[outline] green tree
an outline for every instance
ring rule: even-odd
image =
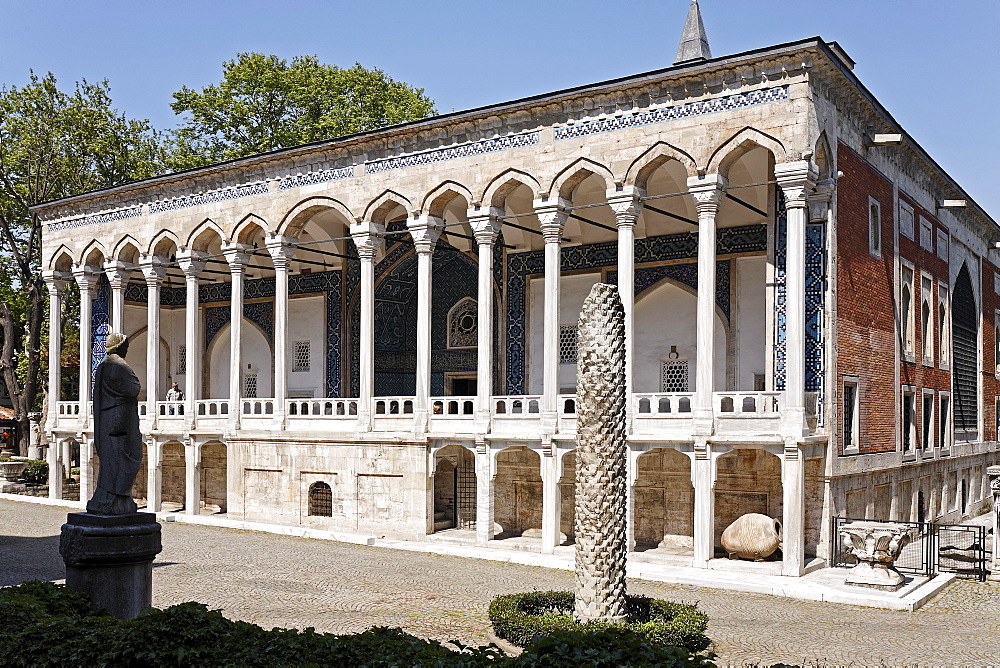
[[[27,86],[0,86],[0,273],[0,373],[9,391],[19,426],[21,454],[26,453],[28,434],[27,412],[44,408],[41,401],[45,386],[43,345],[46,339],[47,294],[40,276],[41,224],[29,210],[33,205],[154,175],[162,168],[162,150],[158,136],[146,120],[131,120],[113,108],[108,82],[77,82],[71,92],[61,91],[51,72],[42,78],[32,73]]]
[[[171,107],[176,114],[188,114],[185,123],[171,137],[171,166],[178,169],[194,167],[424,118],[435,113],[433,102],[419,89],[394,80],[378,69],[367,69],[359,64],[347,69],[321,64],[315,56],[295,57],[290,63],[276,56],[241,52],[236,59],[223,63],[223,80],[198,91],[185,87],[175,93]]]

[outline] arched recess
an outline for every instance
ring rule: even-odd
[[[475,460],[473,453],[460,445],[449,445],[435,452],[434,497],[433,505],[434,519],[434,530],[461,529],[470,530],[476,527],[477,492],[476,487]]]
[[[816,165],[819,179],[831,179],[836,172],[835,159],[835,155],[830,146],[828,136],[824,130],[816,142],[813,160]]]
[[[392,190],[386,190],[367,205],[362,220],[370,221],[383,226],[391,219],[401,215],[395,210],[403,208],[402,214],[404,218],[409,215],[413,208],[409,199]]]
[[[694,526],[693,522],[694,504],[694,492],[691,480],[691,459],[674,448],[664,447],[650,450],[637,458],[637,474],[634,489],[634,520],[636,551],[655,549],[677,554],[689,554],[693,547]]]
[[[496,470],[494,500],[495,522],[501,526],[495,538],[502,539],[520,536],[540,537],[542,524],[542,482],[540,474],[540,457],[535,451],[523,446],[515,446],[503,450],[496,455]]]
[[[244,317],[242,325],[242,343],[241,350],[242,364],[240,385],[242,398],[247,398],[248,384],[256,387],[256,397],[263,398],[273,397],[273,372],[274,358],[272,344],[258,324]],[[229,383],[232,370],[230,362],[230,326],[228,323],[220,329],[209,345],[207,358],[209,362],[208,372],[205,380],[206,384],[207,398],[218,399],[229,398]],[[248,378],[252,375],[256,375],[253,381]]]
[[[234,228],[230,238],[237,243],[244,244],[252,244],[257,239],[266,238],[268,231],[268,226],[266,221],[261,217],[252,213],[247,215],[238,222]]]
[[[576,188],[586,179],[594,175],[603,182],[605,189],[612,187],[615,181],[612,172],[605,166],[587,158],[579,158],[559,172],[550,184],[547,192],[550,197],[556,196],[570,201]]]
[[[975,440],[978,434],[979,417],[978,412],[978,365],[979,311],[968,265],[964,262],[954,282],[952,302],[952,351],[953,373],[953,426],[956,440]]]
[[[225,513],[227,509],[227,446],[219,441],[210,441],[202,446],[201,454],[200,473],[201,506],[207,513]]]
[[[284,215],[278,226],[278,235],[297,238],[303,230],[307,223],[316,216],[325,212],[335,212],[339,216],[341,223],[349,226],[357,218],[349,208],[337,199],[329,197],[311,197],[299,202]]]
[[[503,208],[507,198],[510,194],[519,188],[525,188],[528,192],[528,200],[530,201],[538,197],[541,187],[537,179],[526,172],[510,168],[493,178],[483,191],[478,201],[483,205],[495,208]]]
[[[79,257],[77,265],[87,267],[94,271],[103,272],[103,266],[107,257],[107,253],[103,245],[97,240],[92,240],[85,248]]]
[[[140,257],[140,244],[130,235],[125,235],[116,245],[112,253],[112,258],[116,261],[131,265],[137,265]]]
[[[681,149],[665,142],[658,142],[643,153],[631,163],[626,172],[625,185],[634,186],[646,191],[649,185],[649,179],[659,168],[671,161],[677,162],[685,178],[696,175],[697,169],[694,158]]]
[[[473,196],[467,187],[455,181],[449,180],[438,185],[425,195],[420,208],[421,213],[443,219],[445,207],[458,196],[464,200],[467,209],[473,200]]]
[[[140,383],[140,393],[138,398],[139,402],[148,400],[151,389],[148,385],[147,355],[148,351],[148,327],[143,327],[138,330],[128,334],[129,341],[128,362],[135,373]],[[164,400],[169,384],[171,366],[170,361],[170,352],[167,340],[160,336],[160,361],[159,377],[161,381],[161,387],[156,388],[156,401]]]
[[[196,251],[207,252],[211,254],[217,254],[221,249],[222,242],[229,241],[222,228],[211,219],[206,219],[190,234],[185,244],[185,247]]]
[[[694,391],[696,386],[697,298],[697,292],[688,285],[665,277],[657,286],[641,294],[635,303],[634,320],[635,353],[633,368],[635,392],[646,393],[669,391]],[[714,359],[715,382],[714,391],[725,390],[726,382],[728,328],[724,315],[717,305],[715,316],[715,346]],[[687,390],[672,384],[680,377],[686,377]]]
[[[73,260],[68,248],[64,244],[56,250],[47,266],[51,270],[66,273],[71,272],[73,267]]]
[[[176,504],[175,508],[184,506],[186,489],[186,469],[185,446],[177,441],[169,441],[163,445],[162,456],[162,499],[164,503]]]
[[[762,449],[738,448],[720,456],[717,461],[717,475],[714,494],[715,511],[714,544],[717,550],[721,549],[720,537],[726,528],[744,514],[759,513],[781,521],[783,517],[783,491],[781,475],[781,462],[778,456]],[[780,558],[780,551],[769,559],[774,560]]]
[[[735,134],[722,144],[714,151],[707,164],[706,173],[711,174],[717,173],[728,178],[731,166],[745,154],[758,147],[765,149],[773,155],[776,162],[783,162],[787,160],[787,154],[784,144],[776,138],[752,127],[746,127]]]
[[[148,256],[154,256],[164,258],[169,261],[173,261],[175,255],[179,244],[178,238],[174,232],[170,230],[165,229],[158,232],[152,239],[145,253]]]

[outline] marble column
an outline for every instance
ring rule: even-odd
[[[642,190],[628,185],[619,190],[607,190],[608,202],[615,216],[618,232],[618,253],[617,270],[619,294],[623,305],[625,318],[625,369],[627,429],[631,429],[633,409],[634,375],[633,369],[634,347],[634,231],[641,210],[640,197],[644,194]]]
[[[555,547],[561,543],[560,527],[561,513],[561,492],[559,483],[561,478],[561,452],[553,445],[547,445],[543,445],[545,451],[540,458],[540,471],[543,489],[542,507],[541,550],[542,554],[552,554]]]
[[[151,436],[147,441],[147,512],[160,512],[162,508],[162,475],[163,443]]]
[[[124,334],[124,292],[130,276],[131,267],[125,263],[117,261],[111,261],[104,264],[104,269],[109,281],[111,290],[110,301],[110,323],[111,331]]]
[[[201,487],[200,471],[201,465],[202,443],[193,438],[188,438],[185,444],[185,498],[184,513],[190,515],[200,515]]]
[[[714,491],[716,462],[710,446],[704,437],[696,438],[691,470],[692,481],[694,492],[694,502],[693,553],[692,566],[698,568],[708,568],[709,562],[714,556]]]
[[[62,297],[66,283],[64,273],[46,270],[41,273],[47,288],[49,297],[49,327],[48,402],[46,431],[50,433],[55,429],[58,421],[58,407],[61,391],[61,357]]]
[[[495,244],[500,231],[502,210],[490,207],[484,216],[482,210],[469,212],[469,221],[473,229],[478,246],[477,355],[477,398],[476,431],[480,435],[488,432],[490,427],[494,361],[493,356],[493,346],[494,322],[493,318],[494,302],[493,256]]]
[[[567,216],[566,210],[571,204],[568,200],[556,199],[555,201],[535,200],[534,205],[544,240],[544,299],[543,332],[543,389],[541,423],[542,442],[556,432],[558,416],[560,307],[561,247],[563,230]]]
[[[287,395],[287,375],[290,362],[288,351],[288,287],[290,263],[295,251],[295,240],[287,237],[269,236],[266,241],[267,248],[271,256],[275,272],[274,351],[275,364],[274,385],[274,417],[276,424],[283,429],[285,418],[285,402]]]
[[[350,232],[360,259],[359,314],[359,332],[360,340],[359,365],[358,432],[369,432],[372,427],[374,368],[374,270],[377,260],[381,258],[384,251],[384,226],[371,222],[357,222],[350,225]]]
[[[990,567],[991,574],[988,578],[992,581],[1000,580],[1000,465],[994,465],[986,467],[986,474],[992,499],[984,494],[984,499],[992,501],[991,507],[992,521],[992,561]]]
[[[776,164],[774,170],[776,180],[784,195],[787,214],[786,253],[786,350],[785,364],[786,374],[782,433],[788,438],[801,439],[805,426],[805,230],[808,219],[808,199],[817,177],[813,166],[808,160]]]
[[[196,422],[196,413],[197,401],[200,396],[202,363],[201,356],[201,333],[198,277],[205,267],[205,253],[193,250],[182,250],[177,253],[178,263],[185,276],[186,292],[185,321],[185,335],[186,359],[184,401],[185,405],[185,425],[187,429],[194,429]]]
[[[80,320],[79,337],[80,363],[79,386],[80,417],[79,428],[81,432],[85,431],[90,422],[92,377],[92,299],[98,288],[98,276],[88,266],[74,268],[73,275],[80,288]]]
[[[431,317],[432,287],[432,264],[433,252],[443,227],[443,223],[440,219],[430,216],[419,216],[408,220],[407,225],[414,242],[417,259],[417,320],[416,343],[416,381],[414,403],[414,435],[421,438],[426,432],[429,424],[431,368]]]
[[[140,267],[143,273],[147,288],[147,336],[146,373],[147,415],[153,429],[157,427],[157,404],[162,388],[163,380],[160,375],[160,302],[161,286],[167,273],[160,257],[148,256],[140,259]]]
[[[85,502],[90,499],[94,491],[93,466],[93,452],[94,454],[93,440],[85,434],[78,435],[78,440],[80,447],[80,487],[79,498]]]
[[[223,245],[223,253],[229,265],[231,274],[230,354],[229,402],[228,429],[235,430],[239,428],[241,411],[240,400],[242,392],[242,371],[243,367],[242,346],[244,287],[244,273],[249,257],[250,246],[233,242]]]
[[[783,517],[782,522],[782,575],[800,577],[804,572],[804,548],[805,476],[803,455],[793,439],[789,439],[786,443],[782,460]]]
[[[68,471],[63,469],[60,453],[61,448],[61,444],[50,438],[50,443],[46,454],[46,458],[48,465],[48,498],[53,499],[62,499],[63,493],[63,482]],[[81,457],[81,474],[83,469]],[[82,495],[80,500],[86,500]]]
[[[486,546],[494,536],[495,512],[494,499],[496,474],[492,454],[485,440],[479,440],[476,445],[475,466],[477,489],[476,524],[476,546]]]
[[[725,178],[717,174],[700,177],[689,177],[688,189],[693,197],[698,215],[697,323],[696,348],[696,381],[694,403],[692,410],[694,433],[698,435],[711,435],[714,427],[713,395],[715,374],[716,258],[716,220],[718,211],[727,183]]]

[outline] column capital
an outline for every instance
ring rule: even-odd
[[[48,289],[49,294],[55,296],[61,295],[65,287],[67,281],[72,278],[72,274],[68,274],[64,272],[49,270],[42,270],[42,278]]]
[[[706,215],[715,215],[725,195],[725,189],[728,185],[728,180],[720,174],[710,174],[702,176],[689,177],[687,181],[688,190],[694,199],[696,209],[700,218]]]
[[[828,178],[819,181],[812,192],[808,195],[809,217],[810,222],[826,222],[827,218],[827,214],[833,195],[836,190],[836,180],[832,178]]]
[[[163,258],[151,255],[149,256],[142,256],[139,263],[139,266],[144,276],[147,286],[152,287],[157,287],[161,285],[166,275],[166,271]]]
[[[473,230],[474,235],[478,244],[494,244],[500,232],[502,223],[503,210],[493,207],[481,208],[469,209],[467,216],[469,223]]]
[[[251,245],[234,242],[225,242],[222,246],[222,252],[230,268],[233,273],[242,272],[249,260],[250,253],[253,249]]]
[[[554,199],[538,199],[533,202],[535,212],[539,220],[541,230],[546,243],[561,243],[564,225],[568,217],[568,211],[572,204],[568,199],[556,198]]]
[[[351,224],[349,230],[360,259],[364,261],[374,262],[381,258],[384,252],[384,240],[385,226],[369,221],[360,221]]]
[[[774,168],[775,179],[778,185],[782,190],[785,198],[787,208],[806,208],[808,197],[818,178],[816,167],[810,160],[796,161],[776,164]]]
[[[99,274],[88,266],[73,266],[72,274],[81,291],[86,291],[92,293],[98,288],[99,282]]]
[[[204,270],[206,253],[200,251],[189,249],[178,250],[176,254],[178,264],[187,278],[195,278]]]
[[[122,289],[128,282],[132,269],[132,265],[119,261],[108,261],[102,266],[112,288],[117,289]]]
[[[644,195],[645,191],[634,186],[624,186],[616,189],[609,189],[606,193],[608,203],[615,216],[618,227],[632,226],[636,224],[642,208],[641,199]]]
[[[439,218],[426,215],[416,216],[408,220],[406,224],[413,240],[417,253],[432,253],[443,229],[443,220]]]
[[[278,267],[286,268],[294,255],[297,245],[297,241],[293,238],[275,235],[271,235],[266,238],[265,245],[271,257],[276,270]]]

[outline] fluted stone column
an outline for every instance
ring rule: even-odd
[[[696,435],[710,435],[714,427],[713,395],[715,371],[714,367],[716,288],[716,217],[727,183],[725,178],[717,174],[700,177],[689,177],[688,190],[692,194],[698,214],[698,257],[696,382],[693,411],[694,431]]]
[[[80,414],[79,431],[84,432],[89,424],[92,380],[92,299],[98,287],[98,276],[88,266],[74,268],[73,275],[80,288],[80,326],[79,330],[80,360],[79,389]]]
[[[130,276],[131,267],[125,263],[117,261],[105,262],[104,269],[109,281],[111,290],[110,301],[110,323],[111,331],[124,334],[124,292]]]
[[[244,298],[244,274],[249,255],[250,246],[237,243],[226,243],[223,248],[224,255],[229,265],[231,274],[230,354],[229,403],[228,427],[233,430],[239,429],[241,412],[240,401],[242,390],[241,380],[243,367],[242,354],[243,308]]]
[[[384,251],[384,226],[371,222],[357,222],[350,225],[350,232],[360,259],[359,316],[360,351],[359,356],[359,383],[358,432],[366,432],[372,429],[374,366],[374,273],[375,264]]]
[[[266,242],[267,248],[271,255],[275,273],[275,317],[274,328],[275,364],[274,387],[274,416],[276,424],[283,428],[285,420],[285,402],[287,395],[287,375],[290,362],[288,351],[288,279],[291,260],[295,251],[295,240],[287,237],[269,236]]]
[[[641,210],[640,197],[644,194],[642,190],[630,185],[619,190],[608,190],[607,195],[609,204],[615,216],[618,232],[618,259],[617,263],[619,292],[624,311],[625,347],[626,412],[629,427],[632,421],[634,382],[633,362],[634,358],[634,231]]]
[[[477,357],[477,402],[476,433],[483,434],[489,431],[491,414],[491,400],[493,388],[493,336],[494,330],[493,313],[494,303],[493,258],[494,246],[501,228],[501,209],[490,208],[484,216],[481,211],[470,211],[469,218],[478,246]]]
[[[563,230],[567,216],[566,209],[572,204],[566,200],[558,199],[554,201],[535,200],[534,205],[544,240],[544,306],[543,329],[543,388],[541,426],[543,439],[555,433],[557,427],[559,382],[558,377],[559,363],[561,247]]]
[[[201,364],[200,314],[198,277],[205,267],[204,259],[205,253],[193,250],[182,250],[177,253],[178,263],[185,276],[186,294],[185,319],[186,368],[185,373],[185,425],[187,429],[194,429],[196,422],[196,411],[197,401],[200,395],[202,363]]]
[[[805,426],[805,230],[808,219],[808,199],[817,178],[813,165],[807,160],[774,165],[775,178],[784,195],[787,215],[786,254],[786,340],[785,365],[786,373],[783,422],[782,432],[787,438],[798,439],[802,437]],[[789,527],[785,526],[782,531],[787,535]]]
[[[147,338],[146,371],[147,415],[154,430],[157,425],[157,402],[163,381],[160,375],[160,299],[162,283],[166,275],[166,271],[162,264],[162,259],[155,256],[141,258],[140,263],[147,287]]]
[[[417,320],[416,343],[416,381],[414,403],[414,435],[419,437],[426,433],[429,422],[430,405],[431,344],[432,258],[435,246],[443,228],[443,223],[440,219],[429,216],[421,216],[410,219],[407,225],[414,242],[417,259]]]
[[[55,429],[58,419],[58,406],[60,398],[61,384],[61,356],[62,298],[66,283],[66,276],[61,272],[47,270],[42,272],[43,278],[47,288],[49,297],[49,321],[48,408],[46,431],[50,433]]]

